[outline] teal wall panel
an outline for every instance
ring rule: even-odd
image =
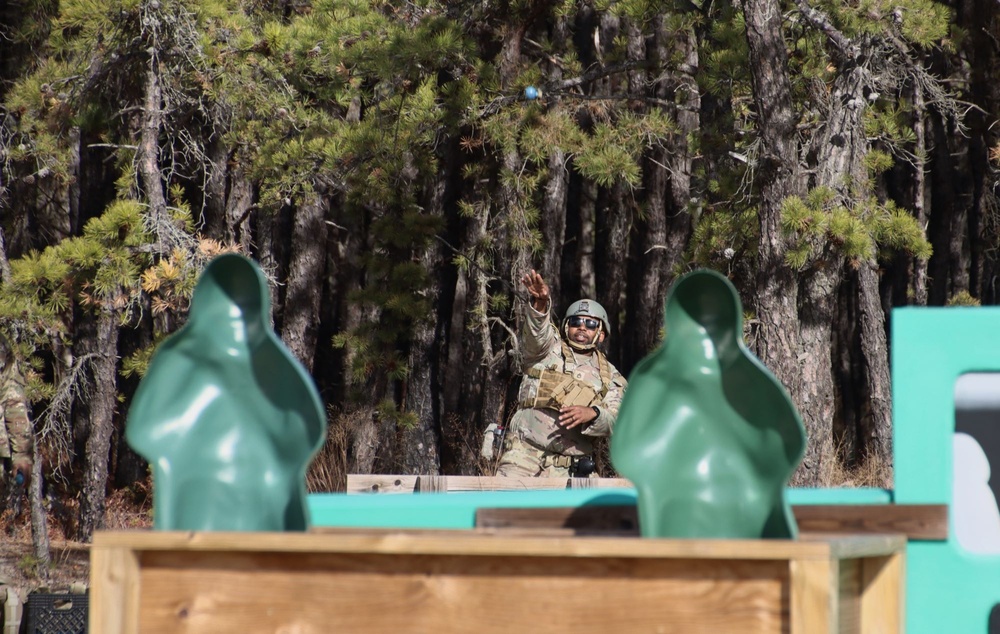
[[[892,357],[895,502],[902,504],[946,504],[952,509],[953,462],[952,448],[956,422],[955,383],[963,374],[977,372],[1000,372],[1000,307],[952,308],[903,308],[892,311]],[[1000,601],[1000,555],[975,555],[962,548],[956,540],[954,513],[950,513],[949,540],[941,542],[910,542],[907,551],[907,633],[912,634],[986,634],[990,609]]]

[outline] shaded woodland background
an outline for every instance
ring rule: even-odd
[[[478,474],[481,431],[511,416],[520,372],[517,332],[522,272],[536,267],[552,286],[557,314],[580,296],[596,297],[612,315],[608,355],[625,374],[662,339],[662,302],[673,279],[696,266],[720,269],[741,289],[748,344],[787,386],[808,425],[809,448],[795,485],[829,485],[835,473],[876,464],[891,470],[891,406],[887,335],[893,306],[997,304],[999,43],[997,2],[908,0],[451,1],[248,0],[0,0],[0,329],[8,370],[26,381],[40,458],[31,484],[35,525],[56,512],[72,516],[72,533],[84,541],[103,524],[106,499],[112,492],[148,490],[148,468],[122,441],[127,405],[158,340],[182,326],[197,273],[214,254],[235,249],[259,261],[273,282],[274,329],[311,372],[330,411],[330,439],[313,475],[314,488],[336,488],[346,472]]]

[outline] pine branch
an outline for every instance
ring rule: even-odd
[[[844,59],[855,59],[860,54],[860,50],[856,43],[845,35],[835,27],[829,17],[823,12],[807,4],[806,0],[796,0],[796,5],[803,16],[809,24],[823,32]]]
[[[650,67],[650,63],[643,61],[629,61],[617,65],[602,67],[572,78],[567,79],[551,84],[543,84],[540,88],[542,95],[549,94],[560,94],[571,88],[575,88],[613,75]],[[487,103],[480,112],[479,118],[487,118],[507,106],[524,98],[519,91],[518,93],[502,95]],[[578,99],[581,95],[572,95]]]
[[[484,275],[485,279],[491,282],[498,282],[507,288],[508,291],[517,299],[525,303],[529,303],[531,299],[527,294],[518,291],[511,283],[504,279],[497,277],[491,272],[478,265],[473,258],[452,245],[438,234],[433,237],[438,240],[454,253],[460,256],[472,267]]]
[[[543,86],[543,92],[561,91],[595,81],[609,76],[631,71],[636,70],[649,68],[651,64],[645,61],[627,61],[619,64],[598,68],[583,74],[577,77],[566,79],[554,84]]]

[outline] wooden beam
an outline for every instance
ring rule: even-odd
[[[948,533],[947,505],[876,505],[798,505],[791,507],[801,532],[838,534],[851,533],[873,534],[880,533],[896,533],[906,535],[909,540],[946,540]],[[514,528],[525,529],[569,529],[578,534],[597,534],[604,533],[635,534],[639,532],[636,506],[631,505],[613,506],[594,506],[572,508],[481,508],[476,511],[475,527],[498,529]]]
[[[948,506],[944,505],[877,504],[873,505],[793,505],[793,511],[800,530],[812,532],[845,533],[901,533],[911,540],[946,540],[948,536]]]

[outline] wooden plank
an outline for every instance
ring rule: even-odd
[[[103,547],[95,545],[91,548],[90,561],[90,594],[88,614],[88,631],[105,634],[130,634],[138,631],[139,615],[139,593],[140,587],[139,564],[136,550],[112,546]]]
[[[140,630],[143,634],[241,632],[290,632],[315,633],[337,631],[365,634],[404,632],[419,634],[493,634],[542,631],[561,634],[605,634],[609,631],[697,634],[780,632],[787,613],[787,563],[777,562],[658,560],[624,561],[611,559],[585,560],[507,556],[473,557],[448,556],[436,557],[297,553],[295,557],[262,553],[189,553],[165,551],[144,556]]]
[[[804,532],[846,534],[903,534],[912,540],[946,540],[948,529],[947,505],[795,505],[792,509],[800,530]],[[608,532],[623,534],[639,534],[637,508],[632,505],[610,506],[595,505],[579,507],[519,508],[481,508],[476,511],[475,526],[486,528],[553,528],[570,529],[579,534],[597,534]]]
[[[416,487],[417,476],[385,475],[347,475],[346,493],[362,493],[366,494],[379,493],[412,493]]]
[[[846,533],[902,533],[912,540],[946,540],[948,536],[948,505],[916,505],[889,504],[885,505],[793,505],[793,511],[800,529],[804,531]]]
[[[888,555],[905,549],[904,536],[870,535],[825,535],[803,534],[798,540],[658,539],[626,539],[615,537],[556,537],[533,535],[482,534],[475,531],[439,531],[402,530],[379,532],[364,529],[346,530],[335,533],[277,533],[148,531],[96,532],[93,546],[149,552],[166,550],[295,553],[299,552],[320,553],[329,552],[398,555],[432,555],[493,556],[515,552],[527,557],[578,557],[658,558],[779,560],[816,558],[828,559],[838,552],[853,557]]]
[[[581,534],[609,532],[638,535],[639,531],[637,507],[633,505],[594,505],[575,507],[507,508],[480,508],[476,510],[474,524],[478,528],[491,528],[495,529],[522,528],[541,529],[552,528],[571,529]]]
[[[872,632],[901,633],[905,631],[905,552],[899,552],[889,556],[869,558],[861,561],[861,632]]]
[[[447,492],[447,482],[445,476],[423,475],[417,477],[414,486],[414,493],[443,492]]]
[[[548,478],[469,476],[412,476],[390,475],[349,474],[347,478],[346,493],[350,494],[367,493],[414,493],[418,486],[424,491],[428,490],[419,484],[429,477],[442,478],[441,490],[453,492],[468,491],[545,490],[575,488],[628,488],[632,486],[628,480],[620,478]]]
[[[842,559],[838,561],[839,573],[838,602],[837,608],[838,616],[839,634],[861,634],[861,600],[862,596],[861,581],[861,571],[863,559]]]
[[[790,600],[791,634],[833,634],[839,631],[839,613],[838,606],[839,570],[837,561],[828,559],[793,559],[790,563]]]

